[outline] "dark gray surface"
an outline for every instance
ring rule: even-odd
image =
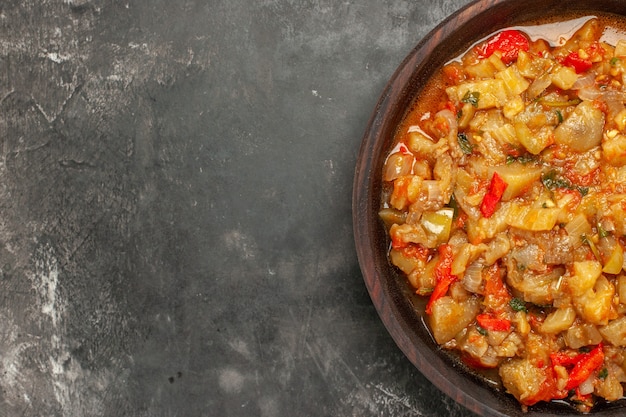
[[[471,416],[436,389],[403,357],[384,329],[365,290],[354,251],[351,222],[352,175],[362,133],[385,82],[409,50],[442,19],[468,1],[464,0],[313,1],[187,0],[4,0],[0,5],[0,105],[0,385],[0,416]]]

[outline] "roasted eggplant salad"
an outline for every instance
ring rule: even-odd
[[[401,271],[414,292],[425,299],[423,314],[434,340],[444,348],[455,351],[467,366],[496,374],[502,387],[526,408],[542,401],[565,401],[587,413],[599,399],[613,401],[623,398],[626,379],[626,269],[626,33],[617,19],[609,15],[571,17],[562,21],[510,28],[497,31],[442,67],[417,97],[401,123],[383,169],[383,203],[379,214],[389,233],[389,261]]]

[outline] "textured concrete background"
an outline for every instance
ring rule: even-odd
[[[468,0],[397,0],[365,1],[301,0],[2,0],[0,10],[0,416],[471,416],[436,389],[403,357],[382,326],[364,286],[354,251],[351,223],[351,195],[354,166],[363,130],[385,83],[401,60],[430,29]]]

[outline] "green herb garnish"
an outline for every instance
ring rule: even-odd
[[[476,328],[479,333],[484,336],[486,336],[488,335],[488,331],[480,326],[478,325],[476,325]]]
[[[480,93],[476,91],[472,92],[468,91],[466,93],[461,100],[462,102],[471,104],[474,108],[478,107],[478,102],[480,97]]]
[[[556,170],[551,170],[546,174],[542,176],[541,180],[544,186],[549,190],[554,190],[559,188],[579,191],[582,196],[588,195],[589,188],[576,185],[572,183],[568,180],[562,177],[558,176]]]
[[[603,368],[597,375],[599,379],[604,380],[608,377],[608,370],[607,368]]]
[[[527,312],[527,309],[524,301],[518,298],[512,298],[509,303],[510,307],[515,311],[518,312],[520,311]]]
[[[469,155],[471,154],[473,150],[473,146],[470,142],[466,134],[461,132],[457,134],[457,138],[459,145],[461,149],[464,154]]]
[[[557,114],[558,123],[562,123],[564,120],[562,113],[558,108],[556,111],[555,109],[556,116]]]
[[[521,154],[523,155],[515,156],[511,155],[507,155],[506,160],[506,164],[509,165],[513,163],[514,162],[518,162],[525,165],[525,164],[538,161],[537,160],[537,156],[530,154]]]

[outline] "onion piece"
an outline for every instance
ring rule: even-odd
[[[583,152],[601,144],[605,120],[605,116],[603,112],[597,108],[589,101],[583,101],[574,110],[554,131],[554,139],[557,144],[568,146],[575,151]]]
[[[570,237],[570,242],[573,247],[576,248],[582,245],[581,236],[585,235],[589,235],[592,230],[591,226],[588,221],[584,214],[578,214],[569,222],[564,227]]]
[[[594,86],[595,82],[596,74],[592,72],[590,72],[583,77],[579,77],[572,87],[573,90],[578,90],[582,88]]]
[[[383,178],[386,181],[392,181],[402,176],[408,175],[412,173],[412,168],[414,161],[414,156],[400,152],[396,152],[388,157],[385,163]]]
[[[578,93],[578,97],[584,100],[590,100],[590,101],[598,99],[603,95],[603,92],[592,86],[588,87],[586,87],[579,89]]]
[[[449,128],[448,133],[446,139],[454,157],[459,158],[463,156],[463,152],[460,147],[457,137],[458,133],[458,122],[455,114],[451,110],[447,109],[443,109],[435,114],[434,118],[435,122],[440,121],[443,119]]]
[[[517,262],[519,264],[536,271],[546,271],[546,265],[543,260],[544,252],[538,245],[534,244],[529,244],[519,248],[515,248],[511,253],[511,255]]]
[[[533,99],[539,96],[551,85],[552,81],[550,74],[546,73],[541,76],[535,79],[528,89],[527,91],[529,98]]]
[[[590,394],[594,392],[594,384],[593,384],[595,377],[595,373],[592,373],[588,378],[579,385],[578,390],[579,391],[581,395],[586,395]]]
[[[465,270],[465,274],[463,275],[462,282],[463,286],[469,291],[473,293],[481,293],[482,291],[483,276],[482,273],[484,267],[483,263],[478,260],[478,261],[471,263]]]
[[[433,180],[426,180],[422,182],[423,191],[424,189],[427,201],[432,202],[442,202],[443,198],[442,191],[440,186],[439,181]]]
[[[449,129],[448,138],[454,137],[455,140],[458,132],[458,124],[457,119],[455,115],[451,110],[447,109],[443,109],[435,114],[434,119],[435,120],[443,118],[446,122]]]

